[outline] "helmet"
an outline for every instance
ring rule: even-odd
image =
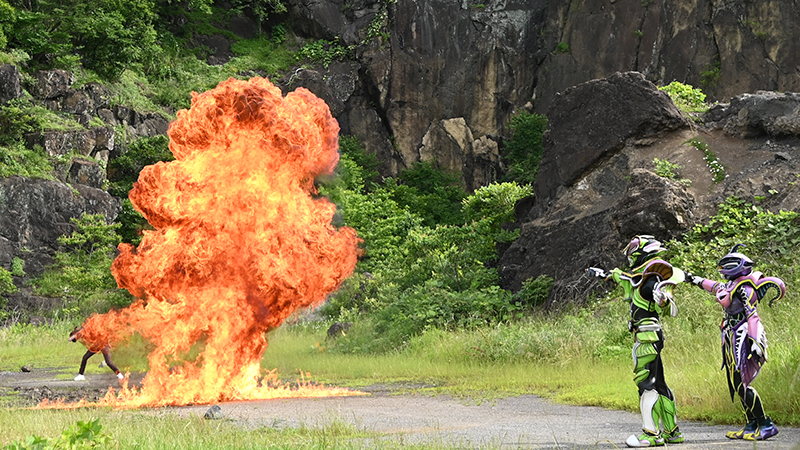
[[[740,246],[746,246],[743,244],[736,244],[727,255],[726,255],[718,262],[718,270],[727,280],[733,280],[739,277],[749,275],[752,271],[754,263],[750,258],[743,254],[736,251]]]
[[[623,252],[628,259],[631,266],[637,266],[656,254],[667,250],[662,246],[661,242],[657,240],[651,235],[637,235],[632,238],[628,245],[624,248]]]

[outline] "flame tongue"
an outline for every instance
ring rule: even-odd
[[[332,171],[338,161],[338,125],[324,102],[302,87],[283,98],[279,89],[263,78],[254,78],[248,81],[228,80],[212,90],[193,97],[191,109],[180,111],[168,132],[175,161],[145,167],[129,196],[132,202],[156,230],[146,231],[138,248],[123,243],[111,269],[120,286],[142,300],[121,311],[92,316],[84,325],[88,340],[113,342],[136,331],[155,346],[149,357],[149,371],[138,394],[128,399],[127,404],[146,405],[201,403],[237,399],[270,397],[257,386],[261,358],[267,346],[265,332],[280,325],[294,310],[318,304],[352,272],[358,255],[358,238],[351,228],[336,229],[330,224],[336,207],[324,198],[315,198],[314,178]],[[192,351],[199,355],[192,361],[173,362]]]

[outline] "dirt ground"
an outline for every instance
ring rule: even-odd
[[[316,427],[335,422],[345,422],[364,430],[379,433],[374,446],[379,449],[381,439],[412,443],[451,444],[460,448],[542,449],[609,449],[626,448],[624,442],[630,434],[637,433],[641,425],[640,415],[629,412],[556,404],[531,394],[479,403],[462,401],[445,396],[434,396],[399,394],[397,387],[376,385],[362,389],[363,395],[314,399],[288,399],[222,403],[217,405],[223,420],[232,421],[246,428],[271,427],[278,428],[303,426]],[[17,406],[31,406],[46,398],[72,400],[94,400],[105,394],[109,386],[117,386],[117,381],[113,374],[89,374],[84,382],[56,378],[58,371],[33,369],[29,372],[0,372],[0,395],[15,397]],[[727,440],[723,434],[732,427],[682,421],[679,425],[687,441],[678,448],[689,450],[719,449],[800,450],[800,428],[779,427],[780,433],[770,440],[757,443]],[[162,415],[165,409],[181,417],[204,416],[212,404],[158,409]],[[134,374],[131,383],[140,383],[144,376]]]

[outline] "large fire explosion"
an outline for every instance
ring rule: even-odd
[[[155,230],[146,231],[138,248],[123,243],[111,269],[119,285],[139,299],[128,308],[90,317],[84,324],[82,339],[87,345],[117,342],[137,332],[155,348],[149,353],[149,369],[140,389],[122,391],[100,403],[124,407],[199,404],[231,400],[271,398],[281,394],[263,380],[259,363],[268,344],[264,333],[281,325],[295,310],[320,304],[355,269],[359,241],[353,228],[335,228],[330,224],[336,207],[324,198],[316,198],[314,179],[332,172],[338,161],[338,125],[324,102],[302,87],[283,97],[279,89],[264,78],[254,78],[248,81],[229,79],[211,91],[193,95],[191,109],[180,111],[168,132],[175,161],[146,166],[128,197]]]

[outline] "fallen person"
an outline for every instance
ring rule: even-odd
[[[80,339],[83,344],[87,346],[87,350],[82,359],[78,375],[73,379],[76,381],[83,381],[86,379],[84,374],[87,363],[90,357],[97,353],[102,353],[106,364],[116,375],[118,379],[123,380],[124,376],[113,363],[110,356],[110,346],[108,343],[102,344],[90,344],[81,338],[81,333],[84,328],[76,327],[70,334],[68,340],[72,342],[76,342]]]

